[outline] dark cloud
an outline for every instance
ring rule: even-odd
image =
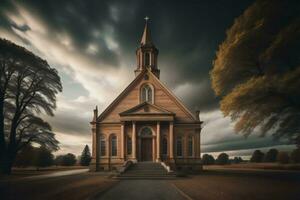
[[[225,32],[233,23],[234,18],[240,15],[252,2],[252,0],[242,1],[190,1],[186,2],[180,1],[176,2],[172,1],[87,1],[82,0],[70,1],[60,1],[46,0],[44,1],[32,0],[21,3],[32,12],[39,16],[53,33],[61,32],[65,32],[70,35],[74,42],[75,48],[79,50],[82,54],[87,54],[86,50],[90,43],[97,44],[102,50],[94,55],[85,55],[117,67],[121,59],[130,60],[131,66],[128,66],[128,70],[132,70],[135,63],[135,57],[134,53],[139,42],[144,24],[143,16],[148,15],[150,19],[153,40],[160,51],[159,58],[159,64],[162,79],[172,90],[182,84],[189,83],[196,85],[205,84],[201,91],[193,91],[200,94],[185,102],[190,108],[199,107],[204,110],[208,110],[212,108],[216,108],[218,104],[210,87],[208,73],[211,68],[214,57],[219,44],[225,39]],[[100,35],[104,33],[109,26],[113,29],[111,35],[119,44],[121,52],[119,57],[115,51],[109,49],[109,48],[102,37],[95,37],[94,32],[98,30]],[[14,8],[10,3],[5,3],[3,7]]]
[[[183,100],[191,110],[199,108],[203,111],[212,111],[218,108],[218,101],[211,88],[209,75],[218,45],[224,40],[226,31],[233,23],[235,18],[242,14],[247,7],[252,4],[253,0],[238,1],[234,0],[202,1],[141,1],[137,0],[131,1],[102,1],[68,0],[64,1],[44,0],[15,1],[26,8],[44,24],[52,35],[53,39],[60,40],[60,34],[64,33],[70,37],[75,50],[83,56],[100,63],[98,69],[107,67],[118,68],[121,62],[127,63],[128,70],[133,73],[135,66],[135,51],[139,44],[144,25],[144,18],[147,14],[150,18],[150,26],[153,40],[159,51],[158,65],[161,70],[161,80]],[[55,130],[70,135],[88,137],[90,130],[88,117],[78,115],[79,111],[83,113],[95,106],[89,105],[79,110],[80,105],[73,113],[63,108],[56,113],[56,117],[49,120]],[[0,27],[9,30],[13,35],[12,26],[25,33],[30,28],[25,24],[20,26],[11,22],[6,16],[7,12],[17,13],[16,5],[11,1],[4,1],[0,6]],[[82,88],[74,83],[63,83],[67,89],[63,95],[73,98],[80,96],[87,96],[86,88]],[[118,43],[119,50],[112,49],[106,40],[108,36]],[[90,44],[96,45],[100,50],[92,54],[87,51]],[[228,121],[216,129],[221,132],[223,127],[228,126]],[[221,146],[213,150],[222,150]],[[241,148],[245,143],[241,142]]]

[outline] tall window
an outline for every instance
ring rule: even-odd
[[[189,136],[188,141],[188,156],[191,156],[189,157],[193,156],[193,148],[194,150],[193,143],[193,137],[191,136]]]
[[[162,153],[163,155],[167,155],[167,145],[168,147],[167,142],[167,138],[165,137],[163,137],[162,142]]]
[[[145,53],[145,66],[150,66],[150,53]]]
[[[182,137],[178,136],[176,139],[176,152],[177,154],[175,155],[179,156],[183,156],[183,144]]]
[[[111,156],[117,156],[117,138],[114,134],[111,138]]]
[[[145,85],[145,87],[144,85],[141,91],[141,102],[146,102],[153,103],[152,100],[152,94],[153,96],[152,92],[152,89],[149,85]]]
[[[101,156],[105,156],[106,154],[106,142],[105,137],[106,136],[102,135],[100,137],[100,154]]]
[[[130,155],[132,154],[132,139],[129,137],[127,137],[127,154]]]

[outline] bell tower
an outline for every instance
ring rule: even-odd
[[[160,71],[157,66],[158,49],[155,47],[152,41],[148,22],[149,18],[145,17],[146,22],[142,38],[140,44],[139,48],[136,50],[137,66],[135,73],[136,77],[144,68],[149,68],[158,79],[160,75]]]

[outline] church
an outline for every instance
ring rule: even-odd
[[[158,67],[158,50],[152,41],[149,26],[147,18],[140,44],[136,51],[136,61],[135,78],[103,112],[99,116],[97,106],[94,112],[93,120],[89,123],[92,125],[92,160],[90,166],[90,171],[110,170],[114,170],[122,166],[128,161],[137,162],[156,162],[164,164],[173,170],[181,169],[186,167],[192,170],[197,170],[201,168],[200,159],[200,135],[202,122],[200,120],[199,111],[191,112],[185,106],[160,80],[160,70]]]

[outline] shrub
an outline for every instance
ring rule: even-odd
[[[74,154],[69,153],[65,155],[60,155],[56,157],[55,162],[56,165],[68,166],[72,166],[76,164],[76,158]]]
[[[35,165],[35,160],[37,152],[37,148],[36,148],[31,145],[26,145],[17,155],[14,164],[14,166],[20,167],[24,167],[33,166]]]
[[[276,149],[270,149],[266,154],[264,158],[264,161],[267,162],[276,162],[277,157],[278,153],[278,150]]]
[[[202,157],[202,164],[205,165],[211,165],[215,163],[215,160],[213,156],[208,154],[204,154]]]
[[[251,159],[249,160],[252,162],[256,162],[257,163],[262,162],[264,157],[264,153],[263,153],[259,150],[255,150],[252,155]]]
[[[243,162],[243,159],[240,157],[233,157],[235,158],[231,161],[236,164]]]
[[[289,156],[287,152],[279,152],[277,156],[277,161],[282,164],[285,164],[289,162]]]
[[[42,146],[37,150],[37,152],[35,161],[35,165],[39,167],[45,167],[53,165],[54,161],[54,157],[50,150],[49,150],[46,148]]]
[[[219,153],[218,159],[217,157],[216,163],[220,165],[224,165],[229,163],[229,156],[225,153],[221,153],[220,155]]]
[[[298,149],[293,150],[291,154],[290,159],[292,163],[300,163],[300,148],[296,148]]]

